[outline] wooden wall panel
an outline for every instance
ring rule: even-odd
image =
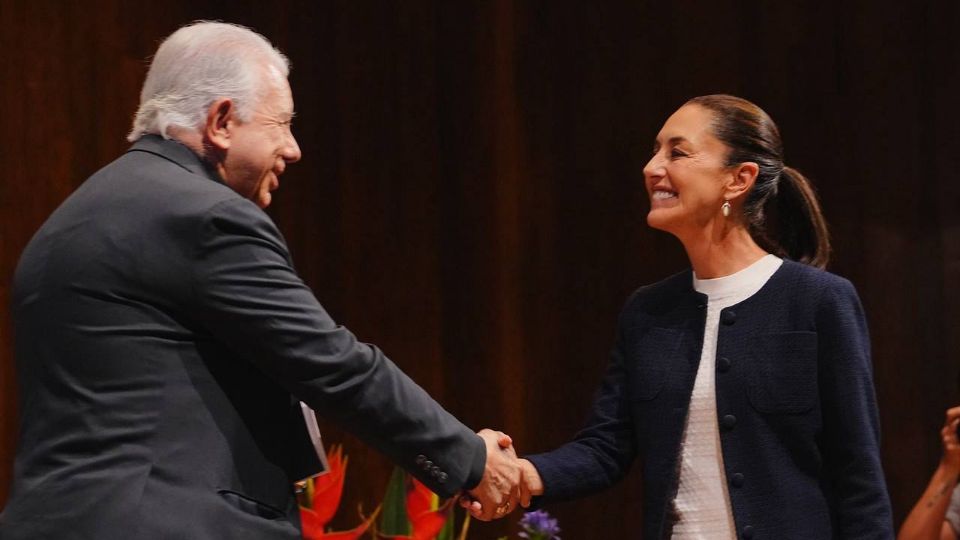
[[[286,52],[294,64],[291,80],[298,111],[295,129],[305,156],[284,175],[271,212],[290,243],[298,269],[331,314],[366,340],[377,344],[468,425],[501,427],[513,435],[521,451],[544,451],[568,439],[583,421],[612,340],[617,312],[630,291],[685,267],[685,258],[675,239],[647,228],[641,170],[660,124],[685,98],[724,91],[757,101],[779,122],[790,162],[815,180],[834,233],[836,254],[832,268],[856,284],[871,319],[886,471],[898,521],[908,511],[939,458],[938,428],[944,408],[960,400],[956,385],[960,286],[960,228],[956,110],[958,56],[953,45],[957,6],[915,8],[893,0],[831,6],[810,2],[719,1],[691,4],[623,1],[569,5],[545,0],[522,2],[226,2],[199,0],[150,3],[3,0],[0,4],[0,165],[0,373],[0,505],[6,498],[16,428],[8,286],[19,252],[44,219],[84,178],[122,152],[148,58],[160,40],[181,24],[201,17],[252,25]],[[640,525],[637,472],[602,495],[552,507],[569,538],[626,537]],[[379,501],[391,464],[333,426],[325,426],[328,442],[344,441],[352,461],[341,525],[350,525],[357,502],[369,510]],[[513,531],[509,523],[475,526],[475,538],[490,538]]]

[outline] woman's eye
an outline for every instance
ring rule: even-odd
[[[673,149],[670,154],[671,158],[675,158],[686,157],[687,154],[682,151],[678,149]]]

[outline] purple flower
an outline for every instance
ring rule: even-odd
[[[546,511],[538,510],[539,511],[529,512],[524,515],[520,522],[523,532],[519,533],[519,537],[531,540],[560,540],[560,537],[556,535],[561,532],[556,519],[551,517]]]

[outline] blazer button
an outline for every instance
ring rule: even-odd
[[[442,484],[446,482],[448,478],[448,474],[444,472],[440,472],[437,476],[436,478],[438,482],[438,483]]]
[[[731,366],[731,362],[727,357],[722,357],[717,360],[717,369],[722,373],[728,372]]]
[[[433,466],[433,462],[429,460],[427,460],[422,464],[422,468],[426,471],[430,471],[431,470]]]
[[[736,424],[737,420],[736,416],[731,414],[726,414],[728,415],[724,415],[721,421],[722,426],[727,429],[732,429]]]
[[[745,480],[743,473],[734,473],[730,478],[730,482],[733,487],[738,488],[743,487]]]
[[[754,529],[752,526],[748,525],[743,528],[742,532],[742,536],[745,540],[749,540],[753,538],[754,534]]]
[[[722,312],[720,318],[720,322],[725,325],[729,326],[734,324],[736,320],[736,313],[732,311],[727,310]]]
[[[416,457],[415,460],[416,465],[420,466],[422,467],[425,463],[427,460],[426,456],[421,454]]]

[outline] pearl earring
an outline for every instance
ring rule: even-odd
[[[721,211],[723,216],[725,217],[729,217],[731,208],[730,202],[725,200],[721,207]]]

